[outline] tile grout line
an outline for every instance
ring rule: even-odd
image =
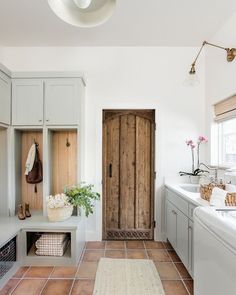
[[[191,295],[187,287],[186,286],[185,282],[183,281],[185,280],[181,275],[176,265],[176,264],[180,263],[183,264],[182,261],[178,261],[174,262],[174,261],[170,255],[168,250],[173,251],[175,251],[176,252],[172,246],[171,245],[172,249],[170,248],[171,249],[166,249],[169,256],[176,270],[179,275],[182,282],[184,286],[187,291],[188,294]],[[186,280],[193,280],[191,276],[189,276],[191,277],[187,279],[186,277]]]
[[[180,273],[178,269],[175,264],[175,263],[167,250],[166,248],[166,250],[167,252],[173,264],[173,265],[180,277],[180,280],[184,286],[185,290],[186,290],[188,295],[191,295],[188,290]]]
[[[11,295],[16,289],[22,280],[22,278],[20,278],[18,283],[16,285],[12,290],[12,292],[11,290],[9,294]],[[4,288],[6,284],[5,284],[3,288]]]
[[[127,259],[128,256],[127,253],[128,255],[127,250],[127,242],[125,240],[124,242],[125,255],[125,259]]]
[[[191,295],[184,281],[183,279],[183,283],[189,295]]]
[[[103,257],[105,258],[106,256],[106,251],[107,245],[107,241],[105,241],[104,250],[103,256],[104,255]],[[99,260],[100,260],[100,259],[99,258]],[[99,261],[98,260],[98,262],[99,262]]]
[[[146,255],[146,259],[150,259],[148,253],[146,245],[147,244],[143,241],[144,248]]]
[[[28,268],[24,273],[17,284],[10,293],[10,294],[14,294],[13,293],[19,285],[24,278],[26,274],[31,268],[31,266],[28,267]]]
[[[42,294],[42,290],[43,291],[51,276],[55,268],[55,266],[53,266],[52,270],[49,275],[47,279],[46,280],[46,281],[41,290],[39,294],[40,295]]]
[[[75,280],[77,279],[77,274],[78,272],[83,259],[84,252],[85,252],[87,242],[86,244],[86,241],[80,257],[79,260],[79,262],[77,266],[77,270],[75,274],[75,276],[72,283],[70,290],[68,295],[71,295],[72,293],[73,288],[75,284]]]

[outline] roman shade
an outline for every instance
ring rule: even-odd
[[[233,117],[236,117],[236,95],[234,95],[230,97],[222,101],[221,101],[214,105],[215,119],[215,121],[222,121],[230,119]]]

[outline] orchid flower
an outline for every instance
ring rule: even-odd
[[[191,148],[192,162],[192,171],[193,175],[195,171],[194,163],[195,165],[194,154],[194,150],[197,146],[197,167],[196,171],[199,170],[200,162],[199,157],[200,159],[199,155],[201,142],[202,143],[207,143],[208,141],[208,140],[205,136],[201,135],[199,135],[198,139],[197,144],[194,143],[192,139],[190,139],[186,140],[186,145],[190,147]]]
[[[198,143],[208,142],[208,139],[204,136],[200,135],[198,138]]]

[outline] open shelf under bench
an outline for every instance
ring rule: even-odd
[[[49,222],[47,218],[41,215],[34,213],[32,217],[21,221],[16,217],[0,218],[0,232],[4,232],[4,228],[10,228],[9,237],[15,235],[18,237],[17,242],[17,261],[22,265],[32,266],[35,265],[54,266],[67,265],[77,265],[78,262],[83,250],[85,242],[85,226],[84,221],[85,217],[73,216],[67,220],[62,222]],[[34,253],[33,248],[32,249],[33,244],[30,246],[31,250],[27,249],[27,233],[67,233],[70,237],[70,242],[66,251],[63,256],[39,256]]]

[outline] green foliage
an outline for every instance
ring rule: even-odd
[[[69,197],[69,201],[72,205],[76,207],[78,206],[84,209],[86,217],[93,213],[94,203],[94,201],[99,200],[101,195],[93,190],[94,186],[90,184],[86,185],[80,184],[80,185],[69,187],[65,187],[64,189],[64,193]]]

